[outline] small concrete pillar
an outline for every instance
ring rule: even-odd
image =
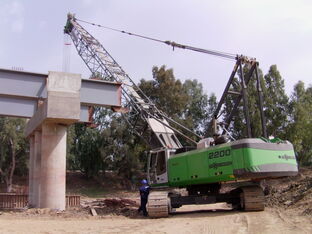
[[[29,138],[30,149],[29,166],[29,181],[28,198],[29,206],[32,207],[34,207],[34,171],[34,154],[35,148],[34,144],[35,138],[34,140],[34,135],[31,135]]]
[[[65,194],[66,178],[66,146],[67,126],[61,125],[54,123],[42,123],[42,129],[41,170],[40,202],[40,208],[48,208],[60,210],[65,210],[66,202]]]
[[[34,192],[33,199],[34,207],[38,208],[40,205],[40,187],[41,167],[41,132],[39,131],[35,131],[34,144],[34,149],[35,147],[34,154],[34,161],[33,184],[34,182],[33,188]]]

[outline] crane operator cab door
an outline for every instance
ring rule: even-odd
[[[159,149],[150,151],[150,153],[148,159],[148,179],[150,184],[153,184],[164,185],[168,183],[168,179],[167,164],[169,158],[171,154],[174,154],[175,150],[164,148]]]

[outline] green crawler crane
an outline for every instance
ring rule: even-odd
[[[258,138],[248,138],[195,150],[180,153],[166,148],[151,151],[148,163],[148,177],[152,187],[153,188],[149,197],[148,209],[150,217],[166,217],[172,210],[172,208],[178,208],[183,205],[198,204],[208,204],[220,202],[226,202],[233,205],[233,207],[245,210],[264,210],[264,196],[263,191],[259,184],[261,180],[268,178],[275,178],[287,176],[294,176],[298,172],[296,159],[292,144],[288,142],[279,141],[274,143]],[[220,193],[221,185],[230,183],[236,188],[227,193]],[[173,188],[186,188],[188,195],[183,196]]]
[[[148,209],[149,217],[165,217],[176,208],[190,204],[208,204],[220,202],[227,202],[235,208],[246,210],[264,210],[264,198],[263,191],[259,184],[264,178],[274,178],[297,175],[298,170],[294,151],[291,143],[277,139],[268,140],[265,121],[262,92],[258,75],[258,62],[253,58],[184,45],[169,41],[164,41],[100,25],[77,19],[75,15],[68,13],[64,33],[70,36],[79,54],[94,76],[98,76],[103,79],[122,83],[122,103],[125,108],[120,110],[131,127],[130,130],[141,136],[146,136],[146,129],[152,134],[147,141],[153,148],[149,155],[148,162],[148,178],[152,188],[149,196]],[[80,25],[78,21],[95,26],[100,27],[134,36],[163,43],[174,48],[185,49],[220,57],[236,60],[234,68],[214,114],[214,119],[211,124],[214,134],[214,139],[208,137],[204,139],[172,119],[159,109],[155,105],[134,82],[97,39],[96,39]],[[262,130],[262,138],[254,138],[251,131],[247,97],[248,93],[247,86],[250,81],[256,82]],[[246,126],[248,138],[230,141],[226,138],[230,136],[228,129],[238,108],[242,100]],[[232,108],[229,115],[225,117],[217,124],[222,115],[222,106],[230,95],[234,95]],[[196,144],[196,148],[184,147],[176,136],[181,136],[191,142]],[[232,188],[229,192],[221,192],[221,187],[225,184],[230,184]],[[187,194],[182,195],[177,188],[186,188]],[[199,138],[199,143],[186,133]],[[249,70],[244,77],[243,67]],[[239,82],[234,78],[237,73],[239,77]]]

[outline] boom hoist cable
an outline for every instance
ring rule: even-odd
[[[198,142],[181,131],[169,124],[173,124],[199,139],[203,138],[191,130],[167,116],[166,114],[157,108],[154,104],[134,82],[130,77],[113,58],[98,40],[97,40],[80,25],[72,14],[68,14],[67,22],[63,33],[69,34],[79,54],[93,75],[103,79],[122,83],[122,105],[129,110],[127,114],[124,114],[125,118],[132,127],[132,128],[138,135],[142,136],[147,127],[140,126],[141,118],[148,125],[153,133],[149,143],[154,147],[164,147],[176,149],[183,147],[176,135],[176,134],[180,135],[189,141],[196,144]]]
[[[166,44],[167,45],[172,46],[173,50],[175,48],[185,49],[194,51],[211,55],[228,59],[235,60],[238,56],[235,54],[218,51],[212,50],[203,49],[191,46],[181,44],[171,41],[166,40],[162,40],[142,35],[130,32],[128,32],[124,30],[117,29],[98,24],[93,23],[79,19],[76,18],[76,21],[78,21],[95,26],[122,33],[132,36],[138,37],[144,39],[153,41]]]

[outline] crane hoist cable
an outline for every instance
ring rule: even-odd
[[[213,50],[204,49],[182,44],[167,40],[162,40],[134,33],[123,30],[118,29],[102,25],[75,18],[75,20],[88,24],[102,28],[126,34],[132,36],[138,37],[144,39],[153,41],[166,44],[167,45],[172,46],[173,50],[175,48],[185,49],[194,51],[211,55],[227,59],[233,60],[237,60],[238,56],[237,54],[230,53]]]

